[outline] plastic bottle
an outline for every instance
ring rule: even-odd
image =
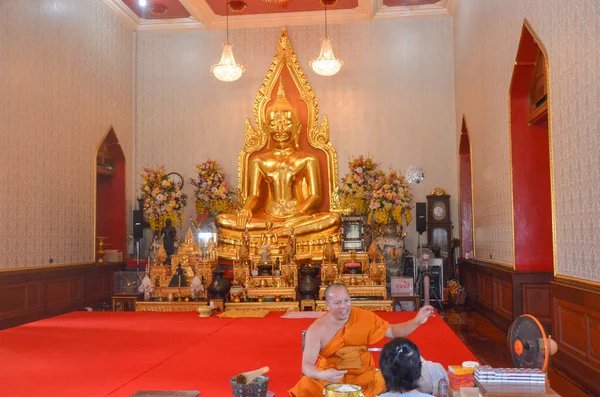
[[[447,380],[443,377],[439,380],[438,384],[438,388],[437,397],[448,397],[448,384]]]

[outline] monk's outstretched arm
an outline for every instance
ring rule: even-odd
[[[385,336],[390,339],[401,337],[406,337],[422,324],[426,322],[428,318],[434,315],[434,310],[432,306],[427,305],[421,308],[414,319],[408,321],[403,323],[395,324],[391,324],[386,332]]]

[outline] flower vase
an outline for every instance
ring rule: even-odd
[[[195,300],[196,295],[195,291],[191,291],[190,297],[191,295],[191,300]]]
[[[149,301],[151,296],[149,291],[145,291],[147,292],[144,292],[144,299],[145,301]]]

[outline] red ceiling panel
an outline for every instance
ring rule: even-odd
[[[260,0],[242,0],[248,5],[240,14],[246,15],[253,14],[267,14],[293,12],[323,11],[323,6],[320,0],[289,0],[286,4],[271,3]],[[216,14],[225,16],[226,11],[226,4],[227,0],[205,0]],[[358,0],[340,0],[335,4],[327,9],[352,9],[358,7]],[[230,10],[230,15],[233,13]]]
[[[414,6],[429,5],[434,4],[439,2],[441,0],[383,0],[383,4],[386,6],[390,7],[409,6]]]
[[[186,8],[177,0],[147,0],[147,7],[139,7],[139,0],[122,0],[122,2],[130,8],[137,15],[141,18],[148,19],[161,19],[184,18],[190,17],[190,15]],[[164,7],[166,7],[166,13],[162,14]],[[155,13],[151,12],[153,11],[153,6],[159,6],[154,8]]]

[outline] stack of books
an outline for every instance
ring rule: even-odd
[[[517,384],[546,385],[546,373],[541,371],[540,369],[524,368],[493,368],[487,365],[485,366],[480,366],[475,369],[474,375],[475,381],[481,384],[495,384],[499,383],[506,384]]]

